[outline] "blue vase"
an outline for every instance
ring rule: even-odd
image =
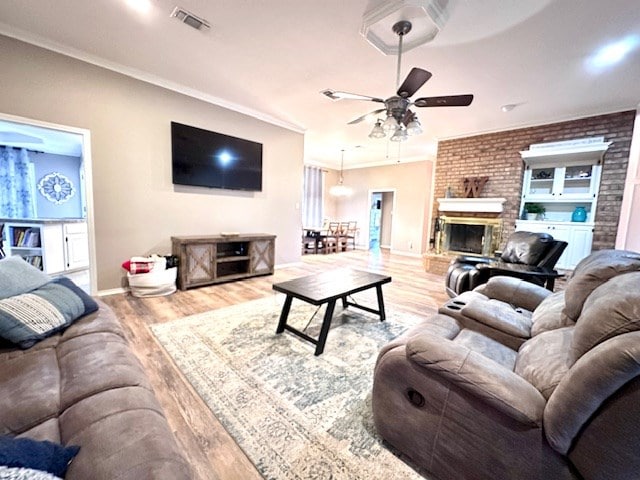
[[[580,206],[576,207],[572,215],[572,221],[575,222],[585,222],[587,217],[587,213],[584,207]]]

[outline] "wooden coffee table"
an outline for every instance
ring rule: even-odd
[[[358,308],[379,315],[382,322],[386,319],[381,285],[391,282],[391,276],[350,269],[341,269],[307,276],[284,282],[273,284],[273,290],[286,294],[276,333],[279,334],[287,330],[316,346],[315,355],[319,355],[323,352],[337,300],[341,299],[343,308],[351,307]],[[318,306],[327,303],[321,330],[317,340],[287,324],[288,317],[293,297]],[[349,295],[369,289],[374,287],[377,293],[378,309],[372,308],[354,303],[346,299]]]

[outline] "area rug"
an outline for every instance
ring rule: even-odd
[[[275,334],[284,295],[275,296],[152,326],[154,334],[195,389],[257,468],[264,478],[281,480],[290,479],[420,479],[424,478],[389,450],[374,430],[371,406],[371,393],[375,361],[380,348],[421,319],[411,314],[396,312],[387,306],[387,321],[380,322],[379,317],[356,309],[342,310],[338,304],[323,355],[314,356],[314,346],[287,332]],[[317,308],[294,299],[288,323],[300,330],[307,325]],[[320,310],[311,321],[307,333],[316,338],[324,313]]]

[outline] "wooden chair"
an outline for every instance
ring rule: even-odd
[[[322,247],[322,251],[325,253],[333,253],[339,251],[340,239],[341,238],[340,231],[340,222],[329,222],[327,231],[323,232],[322,239],[323,246]]]
[[[307,229],[304,229],[302,236],[302,254],[306,254],[311,253],[315,254],[318,253],[319,245],[319,232]]]
[[[357,221],[350,221],[346,223],[346,227],[344,233],[345,242],[345,246],[351,244],[352,248],[355,249],[356,243],[356,236],[358,231],[357,226]]]

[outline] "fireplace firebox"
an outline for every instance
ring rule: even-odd
[[[500,246],[502,227],[502,220],[497,218],[460,217],[439,216],[436,240],[436,253],[470,254],[474,255],[493,256]]]

